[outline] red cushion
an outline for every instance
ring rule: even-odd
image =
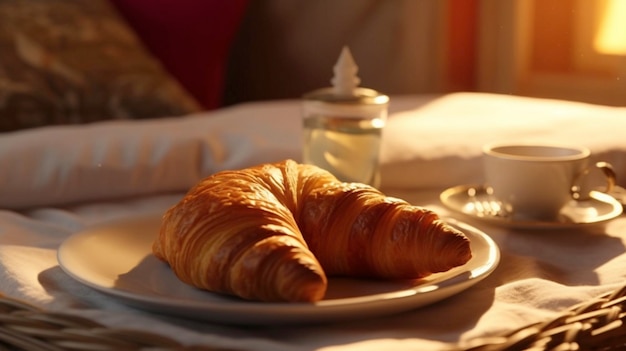
[[[178,79],[183,86],[207,109],[221,107],[224,78],[230,48],[249,0],[110,0],[127,20],[150,51],[159,58],[167,70]]]

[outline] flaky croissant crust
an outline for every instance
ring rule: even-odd
[[[164,214],[160,232],[153,245],[154,255],[169,264],[177,276],[184,282],[209,291],[234,295],[247,299],[265,301],[312,302],[323,299],[327,286],[327,276],[343,276],[394,279],[416,279],[464,264],[471,258],[469,240],[464,234],[445,224],[434,212],[385,195],[374,188],[363,184],[340,182],[330,173],[317,167],[287,160],[273,164],[264,164],[241,170],[220,172],[206,178],[191,189],[182,200]]]

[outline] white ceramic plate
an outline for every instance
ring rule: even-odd
[[[88,229],[72,236],[62,243],[58,251],[58,261],[65,272],[80,282],[101,292],[118,298],[130,305],[152,311],[225,324],[258,325],[329,322],[392,314],[417,308],[443,299],[467,289],[489,275],[496,267],[500,258],[499,250],[491,238],[482,232],[466,224],[451,219],[446,221],[464,232],[470,238],[473,257],[468,263],[444,273],[439,273],[418,281],[376,281],[349,279],[330,279],[327,294],[323,300],[316,303],[274,303],[252,302],[199,290],[183,283],[176,277],[167,265],[154,257],[151,252],[151,246],[160,225],[160,215],[131,218]]]
[[[471,218],[504,227],[526,229],[551,229],[582,228],[604,224],[622,214],[623,210],[622,204],[610,195],[596,191],[592,191],[588,200],[580,201],[571,200],[561,211],[559,217],[553,221],[544,221],[525,219],[517,219],[511,215],[497,215],[480,209],[487,206],[484,202],[497,201],[483,185],[462,185],[447,189],[440,194],[440,200],[448,209]]]

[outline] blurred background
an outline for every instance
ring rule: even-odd
[[[296,97],[306,91],[329,84],[333,65],[343,44],[349,46],[359,67],[362,84],[392,94],[439,93],[458,91],[478,91],[573,100],[613,105],[626,105],[626,0],[419,0],[369,1],[360,0],[316,1],[272,0],[268,1],[251,1],[233,48],[225,98],[226,103],[258,99]]]

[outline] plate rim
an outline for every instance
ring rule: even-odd
[[[210,310],[219,314],[228,313],[235,313],[234,319],[222,316],[217,320],[213,318],[198,318],[207,321],[227,324],[264,325],[294,323],[302,324],[324,322],[334,320],[353,319],[349,316],[342,318],[335,313],[347,310],[356,317],[363,315],[371,317],[395,313],[413,309],[442,300],[461,292],[481,281],[492,273],[499,265],[501,254],[499,247],[491,237],[481,230],[466,223],[450,217],[442,217],[443,221],[470,233],[470,241],[477,238],[476,245],[489,252],[481,259],[486,262],[469,270],[462,271],[463,265],[439,274],[457,273],[448,277],[399,290],[361,296],[323,300],[313,303],[281,303],[246,301],[235,301],[228,303],[221,301],[210,302],[195,300],[172,299],[171,297],[152,295],[143,295],[125,290],[107,287],[85,277],[70,266],[64,263],[73,242],[82,236],[89,235],[95,231],[122,225],[126,222],[133,223],[140,220],[156,219],[154,214],[147,214],[108,221],[97,225],[88,227],[69,236],[60,245],[57,251],[57,260],[62,270],[72,278],[82,284],[109,296],[120,299],[123,303],[155,312],[164,311],[169,315],[184,315],[175,309],[195,309]],[[355,313],[354,308],[366,306],[372,311],[377,307],[384,307],[390,313]],[[243,323],[238,317],[244,308],[249,314],[262,320],[257,321],[253,318]],[[466,279],[448,286],[439,286],[463,274],[469,275]],[[267,321],[267,317],[283,317],[273,321]],[[422,303],[414,300],[416,296],[422,297]],[[184,314],[189,318],[198,319],[191,316]],[[304,312],[308,316],[301,316]]]
[[[532,229],[560,229],[593,227],[604,224],[620,216],[623,212],[623,205],[616,199],[608,194],[597,191],[591,191],[593,200],[612,206],[614,210],[610,213],[599,218],[598,220],[590,222],[574,222],[552,221],[530,220],[514,220],[511,218],[507,218],[492,216],[479,216],[464,211],[451,203],[450,198],[455,195],[461,194],[471,188],[485,188],[485,184],[463,184],[446,188],[440,193],[439,198],[442,204],[448,209],[454,212],[475,220],[509,228]]]

